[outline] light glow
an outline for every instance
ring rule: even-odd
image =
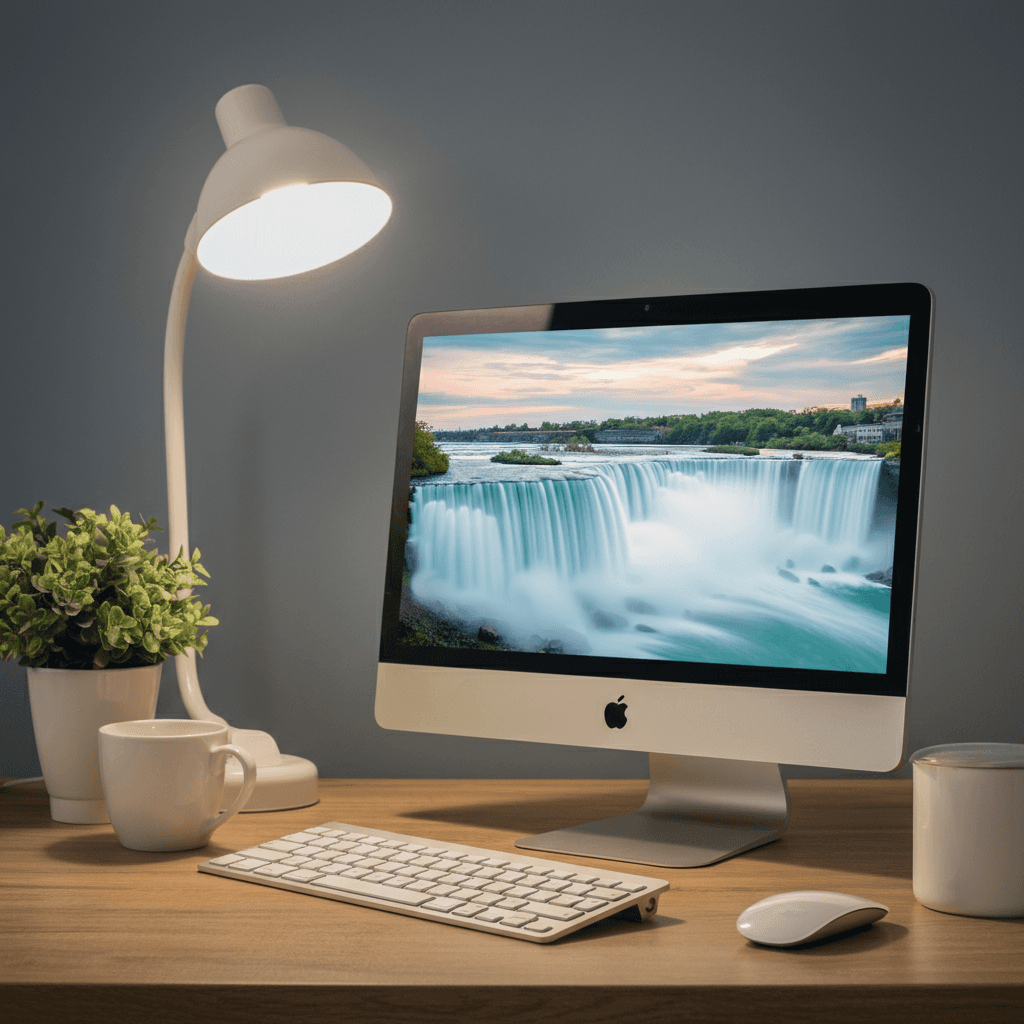
[[[357,182],[327,182],[314,184],[296,184],[267,192],[258,199],[234,210],[211,226],[198,243],[197,256],[200,263],[213,274],[232,279],[259,280],[294,275],[331,263],[358,249],[376,235],[390,218],[392,202],[383,190],[375,186]]]

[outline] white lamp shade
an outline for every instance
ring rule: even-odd
[[[271,92],[261,86],[243,86],[227,94],[218,105],[217,116],[228,148],[211,170],[200,196],[197,210],[185,243],[207,270],[221,277],[256,280],[297,274],[330,263],[359,248],[377,234],[391,216],[392,202],[368,167],[350,149],[317,131],[286,126]]]

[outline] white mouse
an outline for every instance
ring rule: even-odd
[[[737,919],[737,928],[744,937],[756,943],[775,946],[790,946],[808,943],[868,925],[884,917],[889,908],[879,903],[852,895],[825,891],[794,891],[769,896],[744,910]]]

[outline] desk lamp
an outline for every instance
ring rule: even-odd
[[[326,265],[359,248],[377,234],[390,217],[392,202],[370,170],[346,147],[319,132],[288,126],[271,91],[260,85],[244,85],[225,94],[216,106],[215,115],[227,149],[210,171],[185,238],[184,249],[173,284],[165,336],[164,398],[170,553],[189,552],[183,412],[183,346],[189,300],[199,264],[218,277],[257,280],[294,275]],[[317,767],[305,758],[281,754],[273,738],[265,732],[230,728],[230,741],[251,751],[258,765],[257,784],[244,811],[281,810],[317,803]],[[192,718],[227,723],[208,709],[200,690],[193,648],[174,658],[184,707]],[[230,802],[242,779],[229,759],[224,799]]]

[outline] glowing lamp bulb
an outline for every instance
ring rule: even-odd
[[[382,229],[391,215],[392,203],[387,194],[376,186],[360,182],[345,181],[310,184],[303,183],[277,188],[234,210],[214,223],[199,240],[196,252],[199,261],[210,273],[227,278],[257,280],[295,275],[334,262],[364,245]]]

